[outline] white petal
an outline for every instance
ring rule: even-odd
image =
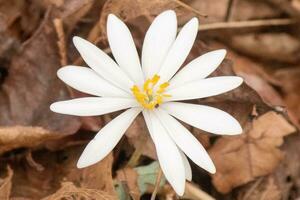
[[[99,131],[92,141],[91,140],[85,148],[78,161],[77,166],[79,168],[87,167],[98,162],[108,155],[117,144],[125,132],[139,113],[140,113],[141,109],[139,108],[131,108],[121,114],[111,121]]]
[[[144,117],[146,114],[145,120],[148,128],[151,133],[150,134],[155,145],[158,159],[162,170],[166,178],[173,188],[178,195],[183,195],[185,187],[185,170],[183,161],[179,150],[173,141],[169,136],[165,129],[155,115],[150,111],[143,111]]]
[[[194,81],[205,78],[209,75],[220,65],[224,58],[226,54],[226,50],[222,49],[218,50],[217,50],[209,52],[195,59],[182,68],[170,81],[170,86],[169,88],[184,84],[189,82]]]
[[[130,89],[134,84],[130,79],[120,68],[107,54],[91,43],[90,42],[79,37],[73,37],[73,42],[75,46],[81,55],[84,60],[88,65],[105,79],[109,81],[115,85],[129,92],[130,92]]]
[[[186,180],[191,181],[192,179],[192,170],[188,160],[184,153],[181,151],[180,151],[183,161],[185,169],[185,174]]]
[[[243,80],[242,78],[235,76],[222,76],[218,77],[214,77],[205,79],[201,79],[197,81],[187,83],[183,85],[179,85],[179,86],[166,91],[167,95],[168,94],[172,96],[168,98],[166,98],[166,101],[173,101],[186,100],[202,98],[218,95],[227,92],[236,88],[242,84]]]
[[[50,109],[54,112],[71,115],[82,116],[94,116],[101,115],[112,112],[125,109],[131,107],[135,107],[139,106],[136,100],[127,98],[120,98],[100,97],[83,97],[85,98],[80,98],[69,100],[57,102],[51,104]]]
[[[205,149],[189,130],[188,130],[180,123],[163,110],[159,109],[156,110],[156,115],[160,120],[161,121],[171,137],[180,149],[196,164],[211,173],[215,173],[216,170],[214,165],[208,154]]]
[[[242,133],[242,129],[238,121],[229,114],[219,109],[208,106],[192,104],[175,102],[168,102],[161,105],[161,107],[165,110],[171,115],[195,127],[208,132],[216,134],[225,135],[234,135]]]
[[[175,39],[177,32],[177,21],[175,12],[171,10],[163,12],[154,19],[147,32],[144,39],[142,50],[142,66],[144,73],[145,77],[149,78],[158,72],[164,59],[168,52]]]
[[[184,25],[182,29],[179,33],[175,41],[169,51],[162,65],[158,74],[161,76],[161,82],[169,81],[172,76],[176,73],[185,60],[189,53],[192,47],[198,31],[198,22],[197,18],[192,18],[188,23]]]
[[[140,63],[139,57],[135,46],[134,41],[129,30],[125,24],[118,18],[114,14],[109,14],[107,24],[107,34],[110,47],[113,55],[120,67],[137,85],[142,85],[144,81],[142,69]]]
[[[130,97],[130,94],[127,93],[123,90],[116,87],[104,79],[96,73],[91,69],[86,67],[74,66],[66,66],[58,70],[57,74],[60,79],[73,88],[79,91],[89,94],[98,96],[115,97]]]

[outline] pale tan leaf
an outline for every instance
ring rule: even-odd
[[[271,111],[256,119],[244,129],[245,133],[239,136],[231,137],[225,137],[218,139],[209,152],[217,168],[217,173],[212,176],[214,185],[219,192],[226,193],[234,188],[255,179],[257,177],[269,174],[276,168],[284,156],[282,151],[277,148],[283,144],[283,137],[292,133],[296,130],[283,116],[272,111]]]

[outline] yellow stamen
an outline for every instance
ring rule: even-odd
[[[155,86],[158,82],[160,80],[160,76],[156,75],[154,75],[151,79],[147,79],[144,84],[143,86],[143,90],[141,91],[139,87],[135,84],[131,89],[131,90],[136,99],[144,108],[149,109],[153,109],[163,103],[163,98],[167,98],[172,96],[164,93],[169,84],[168,82],[165,82],[161,84],[156,88]]]

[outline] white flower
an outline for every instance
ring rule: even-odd
[[[212,161],[202,145],[198,141],[176,118],[192,126],[211,133],[223,135],[233,135],[242,133],[241,127],[237,120],[227,113],[218,109],[208,106],[176,102],[175,101],[195,99],[213,96],[229,91],[237,87],[243,82],[242,78],[235,76],[226,76],[205,78],[215,70],[225,57],[226,50],[218,50],[207,53],[193,60],[176,74],[190,52],[198,31],[198,20],[194,18],[184,25],[177,36],[177,23],[175,11],[168,10],[162,13],[154,19],[146,34],[142,50],[141,63],[132,37],[128,28],[122,21],[112,14],[108,15],[107,32],[109,44],[116,62],[105,53],[89,42],[79,37],[74,37],[73,42],[84,60],[91,68],[72,66],[66,66],[60,69],[57,74],[60,79],[75,89],[98,97],[87,97],[53,103],[49,108],[53,111],[59,113],[80,116],[92,116],[101,115],[115,111],[127,109],[101,129],[85,148],[76,166],[80,168],[89,166],[103,159],[116,145],[127,129],[141,111],[143,115],[152,138],[155,145],[160,166],[166,178],[178,195],[183,195],[185,186],[185,180],[191,180],[191,169],[186,156],[190,158],[194,163],[211,173],[215,173],[216,169]]]

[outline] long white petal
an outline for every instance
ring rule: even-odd
[[[138,54],[135,45],[134,41],[129,30],[125,24],[118,18],[114,14],[109,14],[107,24],[107,34],[110,47],[113,55],[120,67],[137,85],[142,85],[144,81],[143,74]]]
[[[132,107],[136,107],[139,106],[136,100],[127,98],[120,98],[100,97],[83,97],[85,98],[80,98],[69,100],[57,102],[51,104],[50,109],[54,112],[71,115],[80,116],[94,116],[101,115]]]
[[[147,32],[144,39],[142,50],[142,66],[144,73],[145,77],[149,78],[158,72],[164,59],[168,52],[175,39],[177,31],[177,21],[175,12],[171,10],[163,12],[154,19]]]
[[[183,161],[185,169],[185,174],[186,180],[191,181],[192,179],[192,170],[188,160],[184,153],[181,151],[180,151]]]
[[[172,117],[165,111],[161,109],[157,109],[155,112],[157,117],[158,117],[168,132],[171,137],[177,145],[194,163],[211,173],[215,173],[216,170],[214,165],[208,154],[205,149],[200,143],[193,135],[193,134],[180,123],[175,119]]]
[[[185,66],[170,80],[170,84],[169,88],[185,84],[186,83],[194,81],[205,78],[209,75],[220,65],[224,58],[226,54],[226,50],[222,49],[218,50],[217,50],[209,52],[200,56],[189,63]]]
[[[179,33],[177,37],[169,51],[160,69],[159,73],[157,74],[161,76],[161,77],[160,81],[162,82],[169,81],[172,76],[176,73],[185,60],[189,53],[192,47],[196,37],[198,30],[198,22],[197,18],[192,18],[188,23],[184,25],[182,29]]]
[[[79,168],[86,167],[96,163],[101,160],[108,155],[111,150],[115,147],[125,132],[136,117],[140,113],[141,109],[139,108],[131,108],[121,114],[111,121],[99,131],[92,141],[91,140],[85,148],[78,161],[77,166]]]
[[[219,109],[208,106],[192,104],[175,102],[168,102],[161,105],[161,107],[165,110],[171,115],[195,127],[208,132],[221,135],[234,135],[242,133],[242,129],[238,121],[229,114]]]
[[[107,80],[126,91],[130,92],[130,88],[135,84],[130,79],[110,57],[104,52],[94,45],[88,41],[76,36],[77,37],[73,37],[73,42],[75,46],[81,55],[84,60],[88,65],[105,79]]]
[[[57,74],[60,79],[73,88],[79,91],[89,94],[97,96],[116,97],[130,97],[130,94],[127,93],[123,90],[116,87],[104,79],[91,69],[86,67],[74,66],[65,66],[58,70]]]
[[[146,114],[145,120],[151,134],[150,134],[152,138],[155,145],[158,159],[162,170],[165,176],[168,181],[172,186],[178,195],[183,195],[185,187],[185,169],[183,161],[179,150],[173,141],[169,136],[165,129],[155,115],[150,111],[143,111],[144,117]]]
[[[243,79],[237,76],[222,76],[218,77],[214,77],[205,79],[201,79],[197,81],[186,83],[186,84],[171,88],[171,89],[166,91],[167,95],[168,94],[172,96],[166,99],[168,101],[173,101],[186,100],[202,98],[218,95],[227,92],[236,88],[242,84],[243,80]]]

